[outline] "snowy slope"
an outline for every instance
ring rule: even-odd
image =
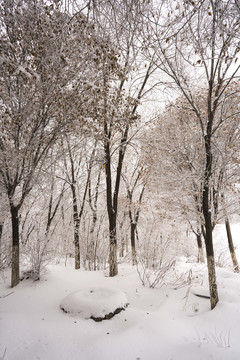
[[[188,273],[191,268],[192,283],[176,290],[172,287],[157,289],[143,288],[135,269],[128,265],[123,264],[119,266],[119,275],[114,278],[107,278],[103,272],[95,272],[75,271],[70,264],[66,267],[62,265],[51,265],[40,281],[23,280],[15,289],[9,288],[9,274],[5,272],[5,277],[1,279],[0,292],[0,356],[7,360],[73,360],[77,359],[86,360],[161,360],[213,360],[240,360],[240,344],[239,340],[240,322],[240,276],[226,270],[218,269],[217,273],[219,288],[220,302],[213,311],[209,311],[209,300],[195,296],[194,293],[207,294],[207,275],[206,266],[181,261],[178,265],[178,271]],[[79,290],[94,286],[99,287],[119,289],[125,293],[130,304],[127,309],[110,320],[105,320],[99,323],[64,313],[60,308],[60,303],[67,295]]]

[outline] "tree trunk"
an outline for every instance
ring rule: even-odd
[[[140,211],[140,207],[142,200],[145,188],[145,184],[143,187],[140,194],[138,202],[138,208],[135,214],[134,210],[132,213],[131,207],[133,192],[136,185],[138,181],[139,177],[140,176],[138,176],[135,182],[135,184],[131,191],[128,191],[128,196],[130,203],[129,211],[130,225],[131,244],[132,260],[132,264],[133,266],[137,264],[136,249],[136,241],[135,241],[137,233],[137,226],[139,218]]]
[[[235,272],[239,273],[239,267],[235,251],[232,238],[231,230],[229,220],[227,217],[225,220],[225,225],[228,239],[228,243],[229,249],[231,256],[234,269],[234,273]]]
[[[209,287],[210,297],[211,309],[214,309],[217,304],[219,300],[218,295],[216,276],[213,245],[212,234],[211,214],[208,208],[208,213],[206,214],[205,212],[205,222],[206,236],[205,240],[207,259],[208,273]]]
[[[96,270],[96,265],[95,248],[94,231],[97,221],[97,211],[94,210],[96,209],[92,209],[93,213],[93,217],[91,226],[89,234],[90,238],[89,244],[87,246],[87,251],[86,258],[88,262],[88,268],[91,272],[92,269]]]
[[[11,280],[11,287],[15,286],[19,283],[20,279],[19,275],[20,275],[19,253],[19,223],[18,212],[18,208],[11,204],[10,209],[11,213],[12,231],[12,259]]]
[[[132,264],[133,266],[137,264],[136,255],[135,237],[136,225],[136,223],[132,222],[131,223],[131,244],[132,260]]]
[[[201,232],[205,240],[206,237],[206,233],[205,230],[204,225],[201,225]]]
[[[3,227],[3,223],[0,223],[0,270],[2,267],[2,237]]]
[[[217,304],[219,300],[218,295],[216,276],[215,266],[214,253],[212,235],[211,213],[208,210],[208,214],[205,214],[206,217],[205,222],[206,236],[205,240],[207,259],[208,273],[209,287],[210,297],[211,309],[214,309]]]
[[[123,258],[124,256],[125,244],[125,240],[124,236],[121,235],[121,245],[119,253],[119,257]]]
[[[117,253],[117,248],[116,229],[116,223],[114,226],[114,221],[110,223],[110,240],[109,259],[109,276],[112,277],[116,276],[118,273]]]
[[[74,232],[74,238],[75,254],[75,269],[80,269],[80,252],[79,235],[78,231],[75,227]]]
[[[80,249],[79,232],[80,222],[78,216],[78,214],[74,213],[74,238],[75,256],[75,269],[80,269]]]
[[[112,122],[108,123],[106,120],[104,123],[104,129],[105,141],[104,143],[105,161],[106,187],[107,205],[108,216],[109,220],[110,240],[110,244],[109,265],[110,265],[109,274],[111,277],[117,275],[118,271],[117,256],[117,250],[116,223],[118,207],[118,199],[121,179],[122,169],[123,164],[127,145],[127,142],[130,124],[131,123],[127,122],[124,129],[122,129],[122,134],[119,146],[117,166],[116,172],[115,185],[113,193],[112,192],[111,158],[110,144],[112,141]],[[147,69],[145,76],[138,92],[137,99],[140,100],[145,87],[148,80],[151,74],[153,65],[154,64],[150,63]],[[131,116],[134,116],[138,106],[138,102],[137,100],[133,107],[131,112]],[[107,109],[108,105],[107,101],[107,97],[105,97],[104,102],[104,107],[107,115]],[[125,80],[123,79],[120,84],[119,90],[119,94],[120,94],[124,84]],[[106,79],[104,76],[104,85],[107,85]],[[113,219],[115,223],[113,228],[111,223]],[[126,69],[128,65],[128,61],[126,62]]]
[[[117,257],[117,246],[116,242],[112,242],[114,243],[110,243],[109,256],[109,276],[112,277],[116,276],[118,274]]]
[[[214,309],[217,304],[219,300],[218,295],[217,285],[216,278],[215,265],[214,256],[207,255],[208,274],[209,283],[210,297],[211,309]]]
[[[118,274],[117,257],[117,247],[116,234],[111,234],[110,237],[110,241],[109,258],[109,276],[112,277],[117,275]]]
[[[119,170],[121,174],[121,171],[118,165],[117,171],[117,175],[114,196],[112,196],[112,186],[111,163],[111,155],[110,148],[109,139],[104,143],[105,155],[105,162],[106,186],[107,208],[109,224],[109,277],[113,277],[118,274],[117,253],[116,223],[117,211],[119,185],[120,183]],[[105,135],[109,136],[106,122],[104,126],[105,130]]]
[[[202,263],[206,262],[204,260],[204,256],[202,242],[200,230],[198,230],[196,235],[198,248],[198,262]]]
[[[215,266],[213,245],[212,232],[212,224],[210,204],[210,184],[212,173],[212,162],[211,139],[211,129],[212,119],[210,114],[209,116],[210,118],[208,126],[208,133],[205,137],[205,147],[206,161],[204,177],[203,195],[202,199],[203,205],[203,212],[205,223],[205,240],[207,260],[208,269],[208,273],[209,287],[210,297],[211,309],[214,309],[218,302],[219,301],[218,296],[218,292],[217,287]]]
[[[73,201],[73,213],[74,231],[74,238],[75,256],[75,269],[80,269],[80,250],[79,233],[80,221],[78,213],[78,208],[77,203],[76,192],[75,183],[72,183],[71,186]]]
[[[123,235],[123,226],[125,222],[125,213],[124,211],[124,216],[121,222],[120,221],[119,231],[121,239],[121,244],[119,253],[119,257],[123,258],[124,257],[125,243],[125,237]]]
[[[68,152],[69,158],[71,166],[71,176],[70,178],[73,203],[73,213],[74,231],[74,235],[75,257],[75,269],[80,269],[80,249],[79,234],[80,224],[83,212],[89,184],[92,167],[94,154],[95,154],[96,145],[96,141],[91,155],[87,178],[81,207],[79,213],[78,210],[77,195],[76,186],[75,171],[74,160],[72,155],[72,151],[69,140],[67,138]],[[68,168],[65,159],[65,165],[66,171]]]
[[[3,229],[3,224],[0,223],[0,241],[1,241]]]

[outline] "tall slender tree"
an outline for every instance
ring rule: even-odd
[[[143,60],[140,43],[141,32],[146,25],[144,19],[144,15],[148,8],[148,4],[143,3],[132,0],[114,2],[107,0],[103,1],[95,1],[90,3],[92,7],[92,13],[91,17],[99,30],[100,35],[111,44],[108,50],[105,46],[108,58],[112,59],[116,58],[115,69],[112,68],[113,63],[105,61],[105,66],[102,67],[102,80],[103,96],[102,119],[104,119],[102,126],[104,141],[106,186],[106,197],[109,225],[109,239],[110,243],[109,260],[109,275],[114,276],[118,273],[117,262],[117,225],[118,203],[122,170],[132,125],[137,120],[137,110],[142,99],[149,89],[149,80],[155,69],[153,65],[152,61],[142,64]],[[113,52],[113,44],[118,44],[114,48]],[[110,86],[113,82],[115,87]]]

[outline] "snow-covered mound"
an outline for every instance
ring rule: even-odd
[[[121,291],[117,289],[109,288],[94,287],[77,291],[70,294],[61,302],[60,307],[63,311],[72,315],[76,315],[86,319],[90,318],[96,321],[100,321],[106,319],[110,319],[116,314],[123,310],[128,306],[128,302],[125,294]]]

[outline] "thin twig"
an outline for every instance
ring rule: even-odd
[[[5,298],[15,292],[12,292],[14,291],[11,292],[6,295],[4,295],[0,296],[0,298]]]

